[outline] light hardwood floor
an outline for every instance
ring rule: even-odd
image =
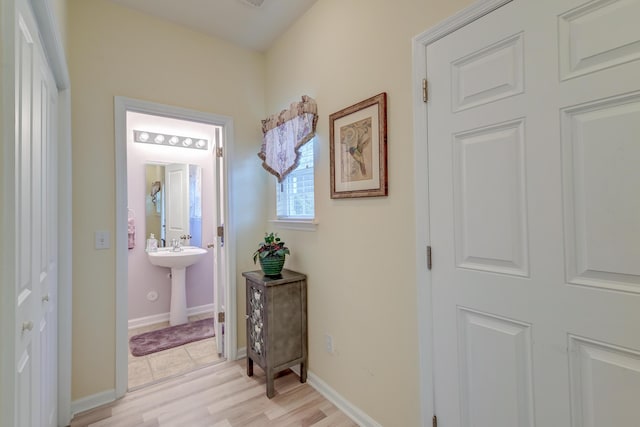
[[[299,378],[289,370],[275,380],[276,395],[271,399],[266,398],[265,377],[259,367],[254,367],[254,377],[246,377],[246,362],[242,360],[222,363],[192,371],[181,376],[131,392],[116,402],[78,415],[72,420],[71,427],[91,426],[144,427],[149,426],[172,427],[299,426],[328,427],[358,426],[354,422],[310,386],[299,382]]]

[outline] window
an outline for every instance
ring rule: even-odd
[[[277,204],[277,209],[276,213],[277,219],[292,219],[313,220],[315,215],[314,206],[314,157],[313,146],[315,138],[305,144],[300,149],[300,160],[297,168],[293,171],[280,183],[276,182]]]

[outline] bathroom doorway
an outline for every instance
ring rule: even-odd
[[[223,319],[235,320],[235,304],[230,297],[235,294],[232,249],[234,240],[231,225],[228,198],[227,157],[232,140],[232,119],[218,116],[125,98],[116,97],[116,128],[117,224],[116,251],[117,255],[116,376],[116,395],[121,397],[127,390],[153,383],[235,356],[229,349],[235,347],[235,325]],[[147,332],[195,326],[204,322],[207,326],[205,335],[179,345],[164,349],[162,344],[151,353],[132,354],[129,338]],[[205,254],[187,268],[184,280],[176,289],[176,269],[152,264],[145,249],[152,233],[161,253],[188,251],[195,247]],[[176,312],[182,303],[183,320],[177,321]],[[182,289],[183,296],[176,299],[177,289]],[[214,337],[210,336],[211,327],[215,329]],[[183,176],[183,183],[174,176]]]

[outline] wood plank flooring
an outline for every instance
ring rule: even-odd
[[[92,426],[143,427],[149,426],[170,427],[224,427],[247,426],[255,427],[272,426],[346,427],[357,426],[353,421],[309,385],[300,383],[297,375],[289,371],[275,380],[276,395],[271,399],[266,398],[265,377],[259,367],[254,368],[254,377],[246,377],[246,361],[226,362],[196,370],[170,380],[128,393],[125,397],[113,403],[75,416],[70,427]]]

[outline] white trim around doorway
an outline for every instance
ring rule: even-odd
[[[432,425],[432,419],[434,415],[434,394],[432,349],[433,345],[432,327],[433,323],[431,292],[431,275],[427,268],[426,259],[426,249],[430,244],[429,186],[428,179],[428,143],[427,139],[428,119],[428,103],[423,101],[422,92],[422,81],[426,78],[427,62],[426,48],[430,44],[461,28],[513,0],[477,0],[476,2],[433,27],[414,37],[412,41],[412,51],[413,63],[412,67],[414,140],[414,185],[416,244],[416,259],[425,261],[416,264],[416,282],[418,311],[419,376],[421,425],[425,427]]]
[[[221,126],[224,130],[225,149],[223,158],[224,166],[224,215],[226,220],[225,229],[225,243],[228,247],[228,255],[226,259],[225,296],[224,306],[226,311],[224,346],[227,360],[234,360],[237,354],[236,295],[236,262],[234,249],[236,240],[229,174],[233,151],[233,119],[229,117],[118,96],[114,100],[115,116],[115,137],[116,161],[115,165],[116,181],[116,234],[115,238],[116,256],[116,366],[115,399],[125,395],[127,391],[128,344],[127,340],[128,322],[128,299],[127,295],[128,279],[127,235],[127,185],[126,112],[130,111]]]

